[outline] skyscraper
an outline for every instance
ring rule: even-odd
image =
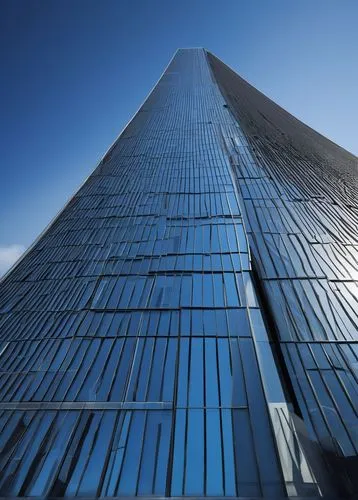
[[[1,284],[0,295],[0,450],[0,496],[170,496],[347,498],[356,492],[358,425],[357,416],[357,305],[358,251],[357,159],[288,114],[204,49],[178,49],[153,91],[89,178]]]

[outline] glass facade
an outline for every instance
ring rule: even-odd
[[[105,497],[125,496],[298,497],[322,497],[354,494],[354,468],[357,464],[357,352],[355,204],[351,188],[355,181],[350,155],[306,127],[249,86],[211,54],[202,49],[179,49],[150,95],[95,170],[55,220],[0,285],[0,496]],[[325,167],[329,173],[320,190],[320,174]],[[302,148],[306,133],[309,147]]]

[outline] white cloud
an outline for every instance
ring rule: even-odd
[[[13,245],[0,246],[0,277],[11,267],[22,254],[25,250],[25,246],[18,244],[11,244]]]

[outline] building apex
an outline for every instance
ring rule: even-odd
[[[180,47],[176,50],[178,51],[183,50],[187,51],[194,50],[207,50],[203,47]]]

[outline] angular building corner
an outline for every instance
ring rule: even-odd
[[[339,498],[354,498],[358,493],[358,421],[357,417],[358,315],[358,249],[357,158],[292,117],[204,49],[179,49],[140,109],[91,175],[49,227],[0,284],[0,497],[142,497]]]

